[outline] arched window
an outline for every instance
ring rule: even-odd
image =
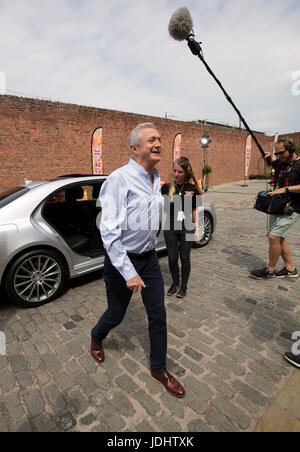
[[[179,133],[175,136],[173,148],[173,161],[178,160],[176,159],[180,158],[181,149],[182,135],[183,134]]]
[[[92,162],[93,174],[98,175],[102,175],[103,173],[103,161],[102,144],[103,132],[102,128],[97,128],[93,134],[92,139]]]

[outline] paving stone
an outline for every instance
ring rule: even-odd
[[[203,423],[199,420],[195,420],[188,423],[188,430],[189,432],[202,433],[211,433],[212,431],[212,430],[208,428],[208,426]]]
[[[37,389],[32,389],[24,394],[23,397],[26,404],[30,412],[33,417],[37,416],[43,412],[44,410],[44,403],[43,399],[41,395]]]
[[[222,355],[218,355],[215,359],[216,363],[222,366],[226,369],[235,374],[239,376],[245,374],[245,369],[243,368],[227,357]]]
[[[14,355],[10,357],[10,362],[13,372],[16,373],[26,369],[27,367],[27,365],[24,356],[20,355]]]
[[[200,375],[203,374],[204,370],[204,368],[192,361],[188,358],[184,357],[180,360],[180,363],[184,369],[190,369],[192,373],[196,375]]]
[[[250,417],[245,414],[239,409],[229,402],[223,398],[220,397],[212,401],[212,404],[218,412],[223,415],[230,419],[238,426],[243,430],[246,430],[250,425],[251,421]]]
[[[264,396],[256,390],[252,388],[248,385],[241,381],[236,380],[232,385],[234,389],[238,391],[246,397],[250,398],[252,401],[260,405],[261,406],[263,406],[267,404],[267,400],[265,396]]]
[[[166,433],[169,432],[181,432],[180,425],[166,413],[162,413],[159,417],[155,417],[153,420],[159,427],[162,431]]]
[[[77,326],[74,322],[70,321],[65,323],[64,322],[63,327],[67,330],[71,330],[75,328],[77,328]]]
[[[69,411],[59,416],[58,421],[58,425],[59,431],[66,431],[70,430],[74,427],[76,426],[76,421],[72,415]]]
[[[7,393],[12,389],[13,389],[16,383],[16,380],[12,373],[8,370],[4,369],[5,370],[0,371],[0,387],[3,394]]]
[[[25,418],[21,420],[16,422],[13,427],[13,429],[12,431],[16,433],[29,433],[33,432],[33,429],[28,420],[28,419]],[[0,427],[0,431],[2,431],[1,429],[1,425]]]
[[[246,378],[246,382],[255,387],[260,391],[266,394],[271,395],[273,394],[275,390],[274,386],[270,381],[266,380],[263,376],[255,374],[256,373],[249,373]]]
[[[92,413],[90,413],[90,414],[80,419],[80,424],[88,426],[94,423],[98,420],[96,416]]]
[[[0,355],[0,371],[5,368],[8,367],[8,358],[5,356]]]
[[[82,348],[80,343],[77,340],[73,340],[65,344],[66,347],[69,353],[69,356],[75,357],[79,357],[83,355],[84,351]]]
[[[170,394],[166,391],[164,391],[164,392],[160,398],[161,402],[165,405],[165,407],[174,413],[178,418],[183,419],[186,411],[186,409],[184,401],[175,397],[170,397]]]
[[[134,394],[135,401],[136,399],[150,415],[154,416],[160,411],[160,407],[158,403],[157,403],[141,389]]]
[[[20,419],[25,413],[25,411],[17,393],[12,393],[6,397],[5,400],[9,414],[10,418],[14,421],[16,421]]]
[[[161,392],[162,388],[161,384],[150,375],[150,373],[141,372],[136,376],[141,380],[142,384],[142,388],[150,392],[154,395]]]
[[[58,372],[62,369],[62,367],[61,363],[56,354],[52,353],[53,354],[47,354],[47,356],[43,356],[43,361],[46,367],[50,374],[54,374]]]
[[[16,377],[19,384],[23,389],[27,389],[33,385],[33,379],[30,373],[26,371],[26,372],[23,371],[16,374]]]
[[[134,392],[138,387],[133,381],[131,378],[126,375],[121,375],[120,377],[116,378],[115,382],[125,391],[131,393],[129,392]]]
[[[126,396],[126,395],[121,392],[115,392],[112,397],[111,399],[111,403],[115,406],[117,410],[121,412],[124,416],[128,417],[133,416],[136,412],[132,404]],[[137,395],[135,395],[135,399],[137,399]]]
[[[107,432],[107,431],[106,427],[102,424],[97,424],[99,425],[94,426],[92,430],[92,432],[99,433],[103,433]]]
[[[55,412],[60,412],[65,410],[66,408],[66,404],[64,398],[60,392],[58,387],[54,384],[51,384],[45,388],[45,392],[47,399],[52,406]]]
[[[74,381],[81,385],[81,386],[87,395],[89,395],[93,393],[97,390],[97,387],[95,383],[89,376],[82,372],[77,374],[74,377]]]
[[[186,346],[184,350],[184,353],[190,357],[194,360],[200,362],[203,357],[203,355],[199,353],[190,347]]]
[[[107,400],[104,395],[100,392],[101,393],[96,392],[98,393],[92,395],[90,398],[92,405],[98,408],[102,407],[103,406],[107,403]],[[87,409],[87,408],[88,407],[84,408]],[[87,404],[88,406],[88,403]]]
[[[100,418],[102,419],[102,423],[100,424],[104,424],[106,429],[110,432],[118,432],[126,426],[125,422],[121,416],[121,415],[116,414],[116,409],[109,404],[106,404],[98,413],[98,419]]]
[[[137,432],[148,433],[153,433],[154,431],[150,424],[146,421],[144,421],[139,424],[138,423],[137,428],[136,426]]]
[[[109,375],[101,372],[99,372],[94,375],[93,374],[93,379],[96,383],[98,387],[105,391],[106,391],[110,390],[112,383],[112,379],[109,378]]]
[[[230,422],[226,417],[219,413],[214,410],[210,410],[207,414],[206,418],[209,424],[210,424],[219,432],[237,432],[240,430]]]
[[[84,320],[84,318],[78,314],[75,314],[71,316],[71,318],[73,321],[78,323]]]
[[[230,399],[234,397],[234,392],[231,387],[231,386],[224,383],[221,379],[216,376],[212,374],[203,377],[204,381],[212,386],[212,387],[218,391],[224,396]]]
[[[48,414],[43,414],[34,420],[35,425],[37,430],[37,432],[45,432],[45,433],[54,431],[57,428],[56,423],[52,417]]]
[[[222,367],[214,362],[208,361],[206,364],[207,369],[208,369],[213,372],[219,376],[223,379],[226,380],[230,379],[230,373]]]

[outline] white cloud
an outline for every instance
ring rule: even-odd
[[[19,92],[56,100],[163,117],[166,112],[183,120],[204,119],[238,125],[238,118],[218,87],[198,59],[191,54],[185,42],[175,42],[168,35],[168,22],[175,9],[184,5],[178,0],[162,0],[153,3],[142,0],[55,0],[49,1],[31,0],[0,0],[0,24],[1,68],[6,74],[8,92]],[[211,0],[207,1],[184,0],[193,17],[196,38],[203,41],[204,56],[252,128],[272,133],[299,131],[299,109],[300,97],[293,95],[291,74],[299,69],[300,32],[298,27],[300,16],[299,0]]]

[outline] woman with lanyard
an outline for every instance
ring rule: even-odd
[[[190,256],[192,245],[194,241],[198,242],[200,240],[198,210],[197,209],[197,196],[202,194],[193,172],[190,162],[187,158],[181,157],[175,161],[173,169],[173,181],[162,186],[161,191],[165,198],[164,211],[164,236],[167,248],[169,262],[169,266],[173,282],[168,292],[168,296],[173,296],[177,291],[177,297],[182,298],[186,296],[188,279],[189,279],[191,267]],[[178,262],[179,254],[181,262],[181,284],[180,281],[180,274]]]

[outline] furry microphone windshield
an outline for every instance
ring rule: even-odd
[[[189,11],[185,6],[176,10],[172,16],[169,23],[169,32],[172,38],[178,41],[182,41],[187,39],[193,28],[193,21],[191,15]]]

